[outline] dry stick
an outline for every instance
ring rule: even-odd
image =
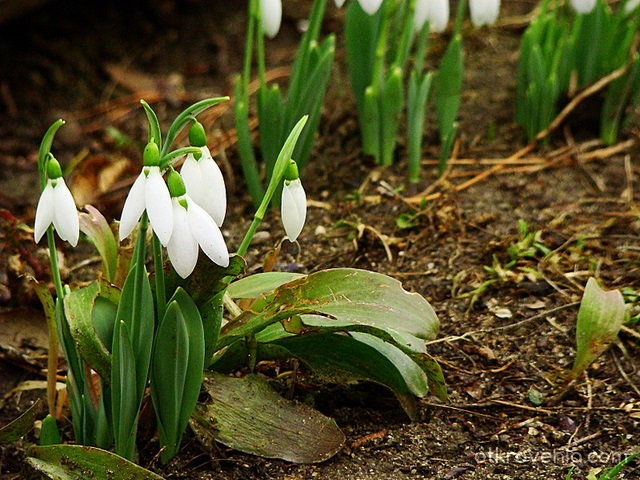
[[[615,80],[619,78],[625,74],[629,68],[630,65],[628,63],[602,78],[575,96],[556,117],[546,129],[538,133],[535,138],[535,141],[540,141],[546,137],[561,124],[572,111],[586,98],[598,92]]]

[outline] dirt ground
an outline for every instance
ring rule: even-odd
[[[429,397],[420,402],[420,420],[411,424],[391,393],[374,385],[322,385],[315,390],[315,407],[335,419],[348,438],[345,450],[320,465],[298,465],[246,455],[223,447],[209,453],[189,434],[181,454],[164,470],[156,464],[157,441],[141,446],[141,463],[169,479],[324,479],[329,480],[402,479],[562,479],[573,465],[575,479],[585,479],[590,469],[609,466],[639,448],[640,396],[640,344],[637,324],[628,325],[612,348],[600,357],[576,383],[564,389],[561,375],[573,365],[576,307],[587,279],[595,275],[609,288],[640,289],[637,187],[640,129],[637,121],[624,132],[620,143],[609,150],[594,140],[598,133],[576,113],[547,143],[515,159],[513,155],[527,145],[521,131],[512,121],[518,40],[533,2],[506,1],[499,26],[488,30],[465,29],[466,66],[457,155],[443,179],[437,180],[433,163],[438,151],[432,118],[428,126],[423,180],[408,186],[403,142],[398,149],[398,163],[387,171],[375,168],[372,159],[361,156],[353,100],[349,95],[341,49],[314,154],[302,177],[311,203],[298,257],[282,257],[305,273],[337,265],[371,269],[400,279],[408,290],[419,292],[433,305],[441,321],[441,335],[428,347],[443,367],[451,398],[446,404]],[[243,2],[194,0],[147,2],[57,0],[0,27],[0,315],[0,392],[3,396],[25,380],[43,380],[46,337],[38,304],[23,272],[46,280],[46,261],[24,224],[32,225],[37,195],[36,157],[39,138],[54,118],[67,119],[53,147],[63,165],[72,166],[74,193],[112,219],[119,216],[127,185],[138,168],[140,146],[146,137],[144,116],[137,99],[146,97],[165,122],[190,101],[230,93],[230,80],[241,64],[244,21]],[[231,140],[232,118],[229,112],[205,120],[229,179],[230,207],[224,230],[231,249],[238,245],[251,213],[249,198],[243,192],[236,149]],[[285,22],[277,41],[267,43],[270,67],[285,66],[293,55],[299,20],[304,18],[310,1],[285,1]],[[551,254],[538,251],[507,269],[509,247],[519,240],[518,220],[525,220]],[[0,479],[21,479],[22,459],[30,438],[0,448]],[[254,268],[284,233],[275,211],[246,258]],[[61,245],[69,280],[90,279],[92,248],[87,245],[73,252]],[[0,398],[0,424],[5,424],[44,392],[31,390]],[[471,292],[495,277],[483,267],[492,265],[494,256],[506,272],[472,301]],[[340,15],[332,5],[324,30],[336,32],[342,45]],[[619,478],[640,478],[637,460]],[[446,38],[435,38],[434,57],[446,44]],[[435,196],[424,203],[411,198],[420,192]]]

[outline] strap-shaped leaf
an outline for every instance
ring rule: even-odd
[[[284,284],[296,279],[303,277],[304,275],[296,273],[284,272],[265,272],[251,275],[231,283],[227,291],[232,298],[257,298],[267,294]]]
[[[41,406],[39,400],[38,400],[17,418],[0,428],[0,444],[10,443],[20,438],[33,429],[37,414],[38,414]]]

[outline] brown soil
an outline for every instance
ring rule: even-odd
[[[224,448],[209,453],[190,435],[181,453],[165,471],[153,463],[157,443],[141,446],[143,464],[173,479],[325,479],[329,480],[398,479],[560,479],[575,465],[574,479],[584,479],[591,467],[603,467],[638,449],[640,347],[637,335],[627,332],[569,389],[562,390],[561,374],[573,364],[576,303],[589,276],[597,275],[608,288],[640,287],[637,205],[634,200],[639,148],[630,145],[611,155],[589,140],[596,134],[576,126],[559,131],[546,146],[526,155],[538,162],[528,166],[506,165],[473,186],[457,192],[454,186],[493,166],[480,159],[505,159],[526,145],[512,119],[515,65],[519,36],[524,25],[516,16],[531,10],[531,3],[506,2],[502,25],[490,30],[466,32],[466,75],[457,157],[478,162],[455,162],[433,191],[443,195],[420,206],[404,200],[435,182],[435,167],[427,166],[419,185],[406,185],[403,145],[398,150],[399,164],[382,172],[359,153],[357,126],[343,66],[339,61],[312,162],[302,177],[312,203],[298,258],[283,256],[282,262],[298,262],[303,272],[338,266],[366,268],[396,277],[430,301],[441,319],[441,335],[429,348],[442,364],[451,396],[445,405],[430,398],[421,401],[420,420],[410,424],[391,393],[371,385],[318,387],[314,403],[325,414],[334,417],[347,436],[348,448],[321,465],[295,465],[246,455]],[[28,378],[40,380],[44,345],[34,333],[24,333],[21,326],[40,317],[27,307],[38,307],[22,273],[46,276],[42,255],[20,223],[32,224],[37,192],[35,161],[38,141],[47,124],[61,116],[68,120],[53,148],[64,165],[84,156],[90,167],[76,169],[74,184],[125,159],[116,183],[90,200],[109,218],[118,218],[128,178],[137,168],[139,145],[146,137],[143,114],[137,103],[138,94],[150,99],[164,122],[189,101],[230,92],[230,75],[238,71],[242,55],[243,9],[233,1],[85,2],[58,0],[1,27],[0,58],[0,206],[3,210],[0,291],[2,330],[14,336],[0,341],[0,392],[4,393]],[[518,240],[517,221],[521,218],[542,233],[541,242],[556,252],[552,262],[540,255],[518,261],[508,279],[490,286],[472,306],[469,298],[459,298],[492,277],[485,270],[495,256],[503,266],[508,262],[507,248]],[[236,175],[225,234],[231,247],[238,244],[251,209],[243,192],[235,147],[217,154]],[[297,20],[304,17],[306,1],[286,2],[285,28],[268,50],[270,66],[286,65],[293,53]],[[29,439],[0,449],[0,479],[20,478],[21,461]],[[263,241],[248,253],[249,266],[255,265],[283,234],[276,213],[264,224]],[[7,398],[0,412],[0,425],[12,419],[40,393],[28,392]],[[64,249],[72,280],[84,279],[92,269],[78,264],[93,252],[87,245],[79,253]],[[213,125],[223,145],[233,121],[227,112]],[[430,127],[425,159],[437,158],[436,136]],[[333,6],[326,29],[341,33],[341,24]],[[395,221],[403,214],[413,214],[413,227],[400,229]],[[532,389],[546,397],[539,408],[528,399]],[[640,478],[637,462],[621,478]],[[638,125],[625,131],[625,139],[639,139]],[[523,274],[522,266],[538,272],[537,276]],[[120,146],[117,135],[134,144]],[[446,43],[435,39],[436,51]]]

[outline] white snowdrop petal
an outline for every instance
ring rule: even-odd
[[[229,253],[223,236],[219,228],[207,212],[194,202],[190,200],[187,215],[188,222],[193,236],[195,238],[205,254],[216,264],[226,268],[229,264]]]
[[[582,14],[590,13],[594,8],[596,4],[596,0],[571,0],[571,4],[574,9],[577,13]]]
[[[427,19],[430,21],[430,30],[434,32],[443,32],[447,26],[449,18],[449,0],[430,0],[429,3]]]
[[[223,175],[220,169],[212,157],[207,148],[206,155],[203,152],[203,158],[199,159],[202,182],[202,198],[197,198],[189,194],[214,220],[218,226],[222,226],[226,212],[226,189]]]
[[[191,233],[187,218],[187,211],[180,205],[176,199],[173,199],[173,213],[174,229],[167,245],[167,252],[171,263],[178,274],[183,278],[188,277],[193,271],[197,263],[198,255],[198,243]]]
[[[346,0],[335,0],[335,3],[338,8],[342,7],[344,4]]]
[[[79,219],[77,209],[72,195],[62,178],[55,180],[56,184],[53,190],[54,208],[54,225],[58,234],[62,239],[67,241],[74,247],[77,245],[79,237]]]
[[[200,198],[202,194],[202,180],[200,172],[200,167],[198,161],[194,158],[192,154],[188,154],[181,168],[180,174],[184,182],[188,194],[192,199]]]
[[[470,12],[472,23],[477,27],[494,24],[499,14],[500,6],[500,0],[470,0],[469,7],[470,5]]]
[[[638,5],[640,5],[640,0],[629,0],[625,5],[625,13],[630,13],[635,10]]]
[[[296,240],[303,228],[306,217],[306,195],[299,179],[289,182],[285,182],[282,195],[281,215],[284,228],[287,235],[292,242]]]
[[[167,186],[160,172],[159,167],[145,167],[149,169],[149,174],[146,180],[145,191],[145,203],[148,216],[153,230],[163,246],[167,246],[173,230],[173,215],[171,197]]]
[[[145,191],[146,177],[142,171],[133,184],[125,201],[119,225],[119,237],[120,241],[129,236],[135,227],[145,208]]]
[[[420,31],[423,27],[427,19],[429,4],[430,0],[416,0],[415,8],[414,13],[414,31]]]
[[[270,38],[274,38],[277,34],[280,28],[282,16],[282,4],[281,0],[260,0],[262,22],[264,33]]]
[[[372,15],[376,13],[381,5],[383,0],[358,0],[362,8],[367,14]]]
[[[53,222],[54,214],[54,209],[53,188],[49,179],[41,195],[36,210],[34,230],[34,238],[36,243],[39,242],[49,226]]]

